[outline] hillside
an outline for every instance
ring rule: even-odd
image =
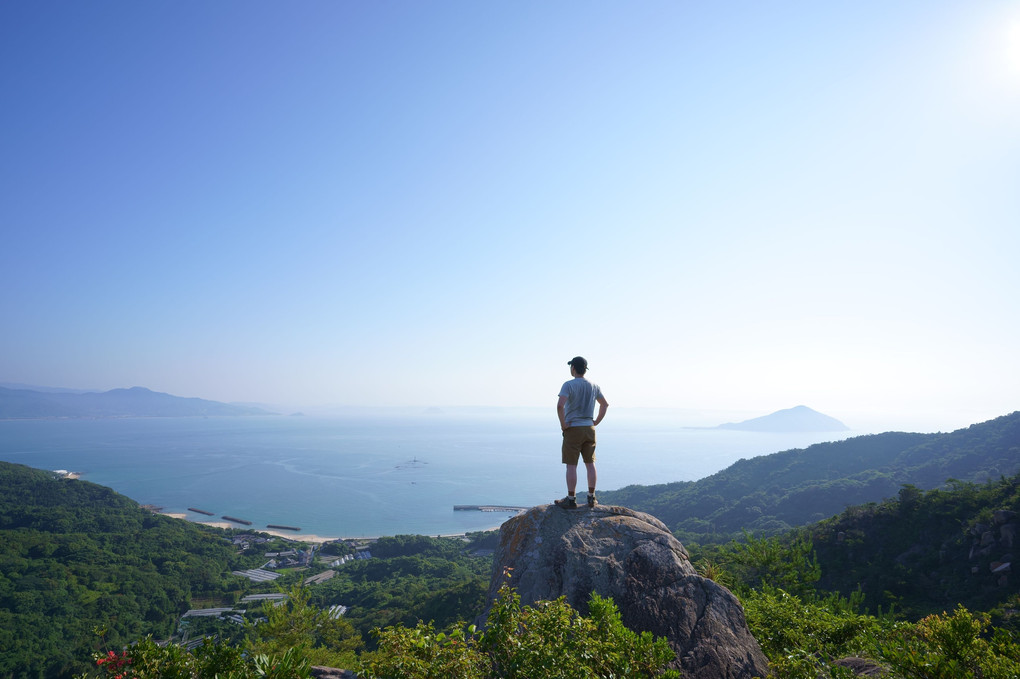
[[[272,413],[256,407],[234,405],[196,398],[183,398],[138,387],[100,392],[81,393],[57,391],[35,391],[27,389],[12,389],[0,387],[0,419],[143,417],[239,416],[246,415],[267,415]]]
[[[311,588],[314,601],[324,609],[340,605],[347,609],[344,618],[369,640],[371,628],[430,619],[445,625],[474,615],[481,608],[492,557],[474,553],[491,545],[492,535],[476,535],[470,539],[405,536],[382,538],[371,543],[372,558],[353,560],[334,570],[329,563],[355,550],[342,542],[323,546],[311,570],[282,568],[279,580],[256,584],[231,572],[264,566],[269,552],[301,547],[300,543],[269,538],[233,545],[228,536],[239,534],[152,513],[129,498],[103,486],[12,463],[0,462],[0,678],[42,677],[69,678],[88,668],[92,651],[119,648],[151,633],[158,640],[179,639],[185,625],[178,626],[181,614],[191,608],[232,607],[246,612],[250,622],[261,616],[261,602],[243,604],[243,596],[290,588],[311,574],[324,572],[334,577]],[[246,629],[225,618],[206,616],[187,620],[189,635],[214,634],[225,640],[243,637]]]
[[[178,615],[188,608],[193,596],[222,597],[226,591],[244,586],[242,581],[228,576],[238,556],[222,532],[154,514],[111,489],[88,482],[55,477],[53,473],[0,461],[0,650],[0,676],[67,676],[84,668],[82,662],[101,644],[93,629],[104,626],[106,647],[117,647],[150,633],[164,638],[172,632]]]
[[[1020,546],[1020,474],[982,484],[951,482],[948,487],[924,492],[910,485],[901,489],[897,498],[880,504],[848,508],[840,515],[797,531],[810,539],[823,569],[818,588],[848,595],[860,588],[871,611],[894,606],[911,619],[951,609],[961,603],[972,610],[990,610],[1020,593],[1020,581],[1014,573],[1015,548]]]
[[[877,502],[895,496],[905,483],[927,490],[944,485],[948,479],[981,482],[1020,472],[1020,411],[946,434],[888,433],[851,438],[739,461],[715,474],[695,482],[679,482],[649,486],[636,486],[600,493],[600,501],[626,506],[655,515],[672,528],[683,540],[724,541],[737,536],[745,529],[762,534],[776,534],[794,527],[832,517],[848,506]]]

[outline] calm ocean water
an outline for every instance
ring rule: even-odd
[[[257,529],[269,523],[300,526],[303,532],[325,536],[436,535],[495,528],[510,514],[452,511],[455,504],[537,505],[547,503],[564,494],[563,468],[559,461],[560,435],[554,412],[527,411],[487,411],[435,414],[369,414],[331,419],[288,417],[0,421],[0,459],[42,469],[79,471],[84,479],[109,487],[140,502],[162,506],[166,512],[186,513],[189,506],[250,520]],[[772,434],[686,428],[670,417],[616,411],[599,428],[598,468],[600,489],[698,479],[720,470],[737,460],[864,433]],[[189,513],[196,520],[209,518]]]

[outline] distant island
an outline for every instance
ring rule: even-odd
[[[763,432],[817,432],[846,431],[850,429],[837,419],[818,412],[806,406],[802,405],[775,412],[771,414],[735,423],[727,423],[718,425],[717,429]]]
[[[256,407],[229,404],[196,398],[184,398],[139,387],[112,390],[104,392],[77,392],[52,390],[42,391],[21,388],[15,389],[0,387],[0,419],[92,418],[231,416],[258,415],[271,415],[275,413]]]

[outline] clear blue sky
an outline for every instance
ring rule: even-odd
[[[309,2],[230,1],[187,3],[96,0],[0,3],[0,382],[101,389],[139,385],[182,396],[288,404],[550,406],[574,354],[584,354],[613,406],[740,411],[753,416],[803,403],[853,424],[880,419],[903,428],[950,429],[1020,409],[1020,4],[1013,2]]]

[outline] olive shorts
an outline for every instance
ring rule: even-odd
[[[596,435],[594,426],[575,426],[563,430],[562,457],[562,463],[570,465],[577,465],[579,457],[586,463],[595,462]]]

